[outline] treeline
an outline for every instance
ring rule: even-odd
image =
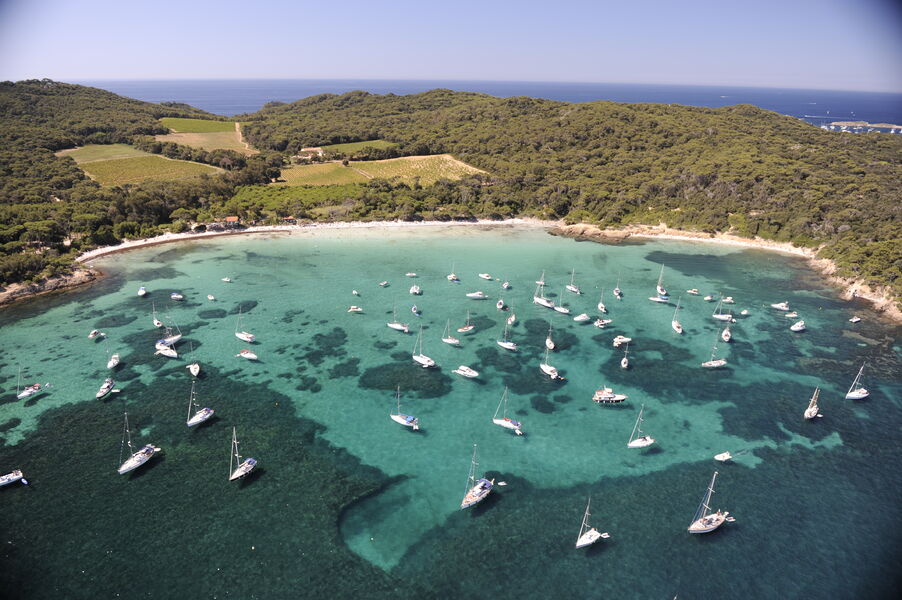
[[[901,291],[902,182],[898,176],[902,159],[902,137],[874,133],[857,135],[826,132],[801,121],[750,106],[736,106],[714,109],[669,105],[598,102],[575,104],[528,98],[495,98],[479,94],[435,90],[411,96],[378,96],[359,91],[342,95],[322,95],[240,116],[246,138],[257,147],[290,152],[302,147],[374,139],[392,141],[400,155],[449,153],[492,174],[494,185],[477,196],[510,197],[523,213],[610,226],[631,223],[666,223],[670,226],[709,232],[725,231],[812,246],[825,246],[823,254],[837,261],[842,274],[862,277],[873,283],[892,286],[898,296]],[[469,191],[468,205],[481,206]]]
[[[211,114],[177,103],[159,105],[123,98],[101,90],[43,80],[0,83],[0,262],[0,284],[33,279],[65,270],[80,250],[99,245],[114,244],[125,238],[153,236],[166,230],[180,230],[187,227],[185,210],[226,203],[240,186],[269,182],[279,174],[282,156],[268,152],[248,158],[229,151],[199,151],[172,143],[157,144],[150,135],[169,131],[157,122],[163,116],[212,118]],[[131,143],[154,153],[212,164],[230,170],[222,176],[204,176],[189,182],[153,182],[120,188],[102,188],[85,176],[70,157],[55,157],[55,150],[93,143]]]

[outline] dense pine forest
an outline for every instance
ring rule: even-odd
[[[598,102],[575,104],[527,98],[501,98],[439,90],[410,96],[374,95],[363,92],[316,96],[288,104],[272,103],[256,113],[239,116],[245,136],[262,154],[248,158],[157,143],[148,136],[165,131],[156,120],[163,116],[214,117],[185,105],[143,103],[98,90],[43,80],[0,84],[0,212],[0,280],[7,282],[36,277],[44,270],[64,267],[72,250],[216,218],[237,213],[247,220],[277,222],[287,216],[316,220],[455,219],[531,216],[611,226],[634,223],[659,224],[705,232],[726,231],[821,248],[821,255],[835,260],[844,274],[902,291],[902,169],[902,135],[829,133],[793,118],[745,105],[713,109],[668,105]],[[280,187],[270,183],[300,148],[377,139],[392,142],[394,146],[368,149],[362,159],[447,153],[487,172],[455,182],[444,181],[428,186],[375,179],[365,184],[322,187]],[[148,151],[227,167],[227,173],[182,183],[158,183],[102,189],[85,177],[71,159],[54,156],[53,151],[80,144],[126,142]]]

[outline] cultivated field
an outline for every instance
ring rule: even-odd
[[[80,164],[81,168],[93,179],[105,186],[112,186],[138,183],[150,180],[170,181],[186,179],[196,177],[202,174],[215,174],[221,170],[207,165],[191,162],[167,159],[156,155],[145,155],[129,158],[121,158],[109,160],[95,160]]]
[[[247,147],[241,140],[235,122],[182,118],[162,118],[160,123],[171,129],[173,133],[155,136],[158,141],[172,142],[191,147],[207,150],[225,149],[248,155],[257,154],[256,150]]]
[[[368,141],[358,142],[338,144],[329,145],[321,147],[324,153],[339,153],[348,155],[352,155],[361,150],[368,147],[380,149],[389,148],[398,145],[384,140],[370,140]]]
[[[76,163],[80,165],[90,162],[104,160],[121,159],[152,155],[125,144],[113,144],[105,145],[93,144],[81,147],[61,151],[56,153],[57,156],[68,156],[74,159]]]
[[[352,161],[347,168],[338,163],[326,163],[296,166],[282,170],[283,185],[332,185],[363,182],[373,178],[398,178],[411,184],[417,177],[422,185],[429,185],[441,179],[457,180],[467,175],[483,172],[446,154],[444,155],[407,157],[377,161]]]

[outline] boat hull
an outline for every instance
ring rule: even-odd
[[[131,456],[116,470],[120,474],[124,474],[133,470],[134,470],[148,462],[156,453],[161,451],[161,448],[150,445],[146,445]]]
[[[476,485],[467,492],[460,506],[460,509],[468,508],[473,506],[484,500],[488,496],[492,490],[494,485],[493,481],[490,481],[483,478],[477,481]]]
[[[423,367],[425,368],[434,367],[436,363],[434,360],[427,356],[422,354],[415,354],[417,355],[412,355],[412,359]]]
[[[655,443],[655,440],[649,436],[642,436],[633,440],[628,443],[628,448],[644,448],[649,446]]]
[[[688,528],[688,532],[692,534],[700,534],[712,532],[721,526],[725,521],[730,512],[718,512],[699,519],[693,522]]]
[[[479,374],[478,372],[462,364],[458,369],[454,369],[452,372],[468,378],[476,378]]]
[[[247,475],[255,468],[257,463],[256,459],[251,458],[247,458],[230,474],[229,481],[233,481],[241,478]]]
[[[864,388],[860,388],[849,392],[845,395],[845,399],[855,400],[859,400],[867,398],[869,396],[869,392]]]
[[[594,528],[588,530],[580,536],[575,545],[577,549],[592,545],[600,539],[605,539],[611,537],[606,533],[600,533]]]

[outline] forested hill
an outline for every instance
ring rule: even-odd
[[[740,235],[759,236],[809,246],[827,244],[822,254],[836,259],[845,274],[892,284],[898,293],[902,280],[902,169],[902,137],[883,134],[845,134],[823,131],[799,120],[746,105],[713,109],[672,105],[597,102],[578,104],[527,98],[500,99],[479,94],[435,90],[411,96],[373,95],[364,92],[315,96],[291,104],[267,106],[256,114],[242,116],[246,137],[257,147],[292,152],[302,147],[370,139],[384,139],[399,144],[388,152],[398,154],[449,153],[492,174],[496,184],[478,192],[517,213],[611,225],[632,222],[657,223],[709,232],[731,230]]]

